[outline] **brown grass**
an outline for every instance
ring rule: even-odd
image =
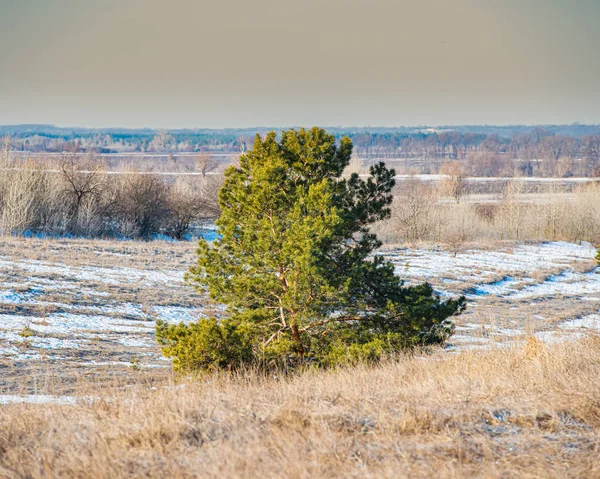
[[[74,405],[15,405],[0,407],[0,477],[30,477],[292,477],[600,477],[600,336],[590,336],[585,340],[548,347],[533,339],[517,349],[400,358],[373,368],[365,366],[326,372],[309,372],[294,377],[264,378],[252,373],[233,376],[219,375],[176,384],[169,380],[151,389],[145,374],[134,387],[95,388],[92,384],[80,385],[81,395],[100,397]]]
[[[373,229],[386,244],[432,242],[446,244],[451,250],[471,242],[518,241],[552,241],[561,240],[575,242],[587,241],[593,243],[600,242],[600,211],[597,206],[600,201],[600,183],[592,183],[575,186],[571,192],[565,193],[555,184],[543,186],[542,193],[532,190],[526,182],[514,181],[504,185],[501,194],[485,194],[473,193],[464,196],[459,204],[450,199],[444,191],[443,184],[412,179],[399,184],[395,191],[391,218],[375,225]]]

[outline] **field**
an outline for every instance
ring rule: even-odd
[[[592,336],[585,339],[546,346],[532,338],[524,346],[488,351],[468,351],[457,354],[438,353],[428,357],[401,357],[373,368],[361,367],[287,377],[260,378],[251,371],[235,376],[211,376],[199,382],[150,381],[141,371],[135,385],[123,378],[111,387],[81,381],[77,395],[56,398],[42,405],[19,403],[0,407],[0,476],[8,478],[83,477],[265,477],[269,478],[348,477],[469,477],[514,478],[561,477],[596,478],[600,475],[600,338]]]
[[[240,478],[289,479],[385,478],[600,479],[600,54],[600,1],[445,0],[361,1],[78,1],[0,1],[0,390],[0,479]]]
[[[175,321],[196,319],[201,312],[202,300],[183,282],[183,274],[192,263],[194,250],[192,243],[134,242],[71,240],[46,240],[6,238],[1,247],[2,291],[0,295],[0,361],[2,384],[6,391],[13,392],[27,384],[30,393],[38,375],[58,375],[75,379],[85,375],[129,374],[131,364],[147,369],[168,370],[169,364],[163,360],[154,340],[154,319],[159,318]],[[22,380],[24,376],[32,378],[30,383]]]
[[[428,280],[442,296],[466,294],[469,309],[456,319],[457,331],[444,348],[399,358],[381,365],[282,377],[264,377],[251,370],[244,373],[176,381],[154,338],[154,320],[191,321],[202,315],[219,314],[221,309],[184,282],[184,274],[194,261],[193,242],[152,242],[4,237],[0,249],[0,477],[251,477],[315,477],[338,476],[383,477],[467,477],[597,477],[600,472],[600,382],[600,279],[592,245],[561,242],[531,243],[498,243],[447,249],[426,243],[414,248],[387,246],[378,252],[394,262],[398,273],[410,284]]]
[[[193,321],[201,315],[219,314],[219,306],[200,296],[184,280],[184,274],[194,261],[194,245],[188,242],[141,242],[5,237],[0,247],[0,393],[11,396],[48,393],[46,387],[61,388],[52,393],[69,394],[81,378],[134,377],[140,370],[151,371],[153,376],[169,376],[170,363],[163,358],[154,338],[154,321],[158,318],[172,322]],[[531,334],[547,343],[580,338],[586,331],[600,330],[600,279],[591,244],[554,243],[490,244],[487,249],[465,247],[452,251],[424,244],[421,248],[388,247],[379,252],[394,262],[398,273],[410,283],[429,281],[441,295],[466,295],[469,301],[468,311],[456,319],[457,332],[444,350],[448,353],[522,343]],[[52,386],[45,385],[50,377]]]

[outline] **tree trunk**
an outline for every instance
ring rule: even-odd
[[[291,327],[292,333],[293,338],[297,345],[297,349],[299,358],[301,363],[303,362],[304,352],[304,350],[298,326],[294,323]]]

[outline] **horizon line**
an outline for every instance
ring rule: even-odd
[[[138,127],[108,126],[97,127],[46,123],[18,123],[0,124],[0,128],[19,127],[49,127],[61,129],[112,130],[110,129],[129,130],[172,131],[185,130],[211,130],[216,131],[235,130],[239,130],[298,129],[302,128],[306,129],[317,127],[325,129],[374,129],[435,128],[466,127],[539,127],[562,126],[576,126],[589,127],[600,126],[600,123],[584,123],[577,121],[567,123],[504,123],[506,124],[485,123],[428,124],[402,125],[384,126],[386,125],[351,125],[347,126],[339,125],[328,125],[324,126],[320,125],[304,126],[299,125],[267,126],[256,126],[214,127],[177,127],[173,128],[142,126]]]

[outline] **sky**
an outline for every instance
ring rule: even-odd
[[[204,128],[267,126],[399,126],[422,125],[600,123],[600,0],[111,0],[0,0],[0,124],[46,123],[64,126],[111,127]]]

